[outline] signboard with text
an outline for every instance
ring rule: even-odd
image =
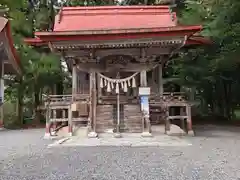
[[[149,96],[150,94],[150,87],[139,87],[139,96]]]

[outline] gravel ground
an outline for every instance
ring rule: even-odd
[[[0,132],[0,180],[10,179],[23,180],[76,180],[88,180],[92,179],[105,180],[125,179],[134,180],[201,180],[240,180],[240,159],[239,155],[240,149],[240,128],[213,127],[203,128],[199,127],[196,132],[197,136],[192,138],[190,137],[185,138],[194,145],[186,147],[149,147],[141,148],[119,147],[82,147],[46,148],[51,141],[42,140],[43,130],[6,131]]]

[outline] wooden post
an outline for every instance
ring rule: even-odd
[[[194,133],[192,127],[192,121],[191,117],[192,119],[191,114],[191,105],[189,105],[185,108],[188,108],[186,109],[187,113],[187,118],[188,116],[187,121],[187,133],[190,135],[194,136]]]
[[[120,100],[119,93],[117,93],[117,133],[115,134],[118,134],[114,136],[116,137],[121,137],[120,132]]]
[[[73,64],[72,73],[72,93],[73,103],[75,101],[75,97],[77,93],[77,67],[75,63]]]
[[[70,103],[68,109],[68,130],[69,136],[72,136],[73,129],[72,124],[72,106],[71,108],[72,103]]]
[[[45,138],[47,139],[51,137],[50,126],[50,122],[51,112],[50,105],[50,101],[49,97],[47,97],[47,101],[46,104],[47,102],[46,107],[46,124],[45,131],[46,129],[44,137]]]
[[[101,101],[100,99],[102,95],[102,90],[100,86],[100,77],[101,76],[97,75],[97,91],[98,99],[98,103],[102,102]]]
[[[93,118],[92,103],[92,74],[90,71],[89,76],[89,93],[90,97],[89,102],[89,117],[90,123],[89,121],[90,127],[90,132],[94,131],[93,130]]]
[[[50,135],[56,135],[56,132],[54,130],[56,129],[57,125],[57,112],[58,112],[55,108],[53,111],[53,122],[51,122],[51,129],[49,130],[53,133]]]
[[[143,112],[143,125],[142,123],[143,128],[142,137],[149,137],[153,136],[151,134],[151,128],[149,118],[149,114],[145,114],[150,112]],[[141,87],[147,87],[147,74],[146,70],[144,70],[140,72],[140,83]],[[147,98],[148,100],[148,97]]]
[[[140,83],[141,87],[146,87],[147,85],[147,74],[146,70],[144,70],[140,72]]]
[[[0,84],[1,98],[2,98],[1,101],[2,101],[0,105],[0,115],[1,113],[0,122],[0,129],[3,128],[4,124],[4,114],[3,110],[4,100],[4,78],[3,80],[4,74],[4,62],[5,61],[1,60],[0,65],[0,72],[1,70],[0,75]]]
[[[157,91],[159,89],[156,89],[156,83],[155,79],[156,75],[156,69],[154,69],[156,68],[152,69],[151,75],[152,77],[151,81],[152,85],[151,87],[153,88],[154,93],[156,93],[155,90]],[[158,88],[158,87],[157,86],[157,88]]]
[[[140,72],[140,86],[142,87],[146,87],[147,85],[147,72],[144,70]],[[144,133],[146,127],[145,124],[145,118],[143,113],[143,122],[142,127]]]
[[[186,131],[185,124],[185,120],[187,119],[183,118],[181,120],[181,128],[185,133]],[[180,107],[180,116],[184,116],[185,115],[184,111],[184,107]]]
[[[96,132],[96,114],[97,100],[96,85],[96,72],[93,72],[92,75],[92,85],[93,83],[92,89],[93,93],[92,91],[92,106],[93,118],[92,116],[93,120],[93,131]]]
[[[95,138],[97,137],[96,128],[96,112],[97,102],[96,85],[96,73],[95,71],[91,71],[90,74],[90,103],[91,101],[90,108],[90,119],[91,123],[90,121],[91,126],[90,133],[88,135],[89,138]]]
[[[162,96],[164,91],[163,86],[163,79],[162,75],[163,77],[162,72],[162,64],[159,64],[158,69],[158,73],[159,71],[158,75],[159,75],[158,79],[159,91],[160,96]]]
[[[72,106],[75,102],[76,101],[77,87],[78,82],[76,81],[78,81],[77,74],[77,65],[75,61],[73,59],[72,75],[72,100],[69,106],[68,111],[68,130],[69,136],[72,136],[73,127],[72,120],[73,115]]]
[[[166,114],[165,127],[165,133],[168,134],[169,134],[170,129],[170,125],[169,112],[169,106],[166,106],[167,110],[166,108]]]

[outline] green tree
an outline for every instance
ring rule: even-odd
[[[220,0],[213,0],[209,1],[203,0],[199,0],[195,1],[185,1],[184,6],[181,10],[181,14],[180,23],[189,24],[204,24],[204,29],[201,34],[212,38],[213,44],[211,47],[201,48],[189,49],[175,60],[175,69],[178,73],[179,79],[183,85],[197,89],[196,94],[198,94],[202,100],[203,109],[207,110],[207,113],[212,113],[230,119],[234,118],[234,109],[239,105],[239,96],[237,92],[240,89],[239,82],[240,73],[238,57],[240,52],[239,49],[240,36],[239,15],[240,2],[235,0],[230,0],[226,1]]]
[[[8,8],[9,10],[6,15],[11,20],[11,24],[16,47],[18,51],[21,61],[23,72],[21,79],[15,79],[10,87],[5,91],[11,95],[8,95],[12,101],[17,101],[19,105],[18,115],[21,123],[23,119],[24,106],[32,107],[34,114],[34,119],[39,120],[39,113],[38,108],[41,103],[41,97],[42,93],[47,90],[52,89],[55,84],[54,82],[59,83],[58,79],[62,79],[61,67],[61,63],[59,60],[59,58],[52,54],[48,50],[41,48],[33,48],[28,46],[23,43],[23,39],[26,37],[33,37],[35,31],[40,30],[48,30],[52,28],[53,21],[55,14],[53,6],[55,2],[52,0],[49,4],[49,1],[35,1],[19,0],[18,3],[11,1],[0,1],[2,7]]]

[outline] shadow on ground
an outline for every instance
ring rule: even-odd
[[[209,125],[196,125],[198,126],[194,126],[195,134],[198,137],[218,138],[233,138],[231,137],[237,138],[239,137],[240,139],[240,127],[228,126]]]

